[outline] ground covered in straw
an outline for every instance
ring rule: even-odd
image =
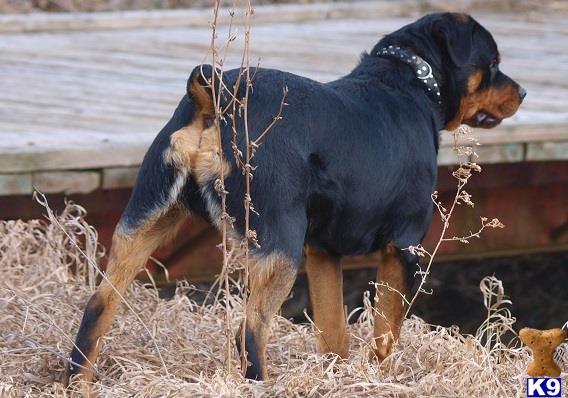
[[[372,332],[370,302],[358,321],[351,326],[351,353],[349,361],[315,354],[315,335],[312,326],[294,324],[282,318],[275,319],[269,349],[271,381],[264,383],[247,381],[240,375],[234,346],[231,360],[227,363],[225,306],[223,299],[209,306],[199,306],[188,297],[192,286],[181,284],[172,300],[161,300],[154,289],[136,283],[125,296],[131,308],[124,305],[111,331],[105,339],[98,363],[98,380],[91,388],[100,397],[191,397],[195,396],[228,397],[293,397],[297,396],[378,397],[388,396],[507,397],[523,395],[524,373],[530,357],[526,348],[506,347],[499,343],[499,336],[510,328],[513,321],[504,304],[498,281],[489,278],[484,282],[490,319],[476,336],[463,336],[457,330],[431,326],[416,318],[407,319],[396,352],[380,366],[368,362],[369,343]],[[93,263],[102,254],[96,244],[96,232],[84,222],[84,209],[69,204],[64,212],[45,221],[0,221],[0,397],[70,397],[80,393],[65,390],[60,383],[64,367],[84,306],[94,287]],[[239,297],[234,297],[229,315],[232,331],[236,330],[240,316]]]

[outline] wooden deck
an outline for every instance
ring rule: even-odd
[[[0,195],[28,194],[34,185],[48,193],[87,193],[100,188],[123,188],[131,185],[144,153],[153,138],[172,113],[185,88],[186,78],[195,65],[207,60],[210,30],[203,26],[185,27],[167,23],[176,13],[168,12],[161,27],[141,28],[117,30],[98,26],[97,30],[50,31],[30,33],[0,33]],[[519,113],[494,131],[479,131],[481,163],[568,160],[568,20],[563,16],[541,15],[537,21],[527,20],[525,16],[504,14],[474,14],[496,37],[503,59],[503,70],[527,88],[528,95]],[[381,36],[411,21],[414,17],[386,16],[381,18],[369,8],[365,15],[344,12],[353,19],[334,14],[334,18],[280,23],[274,21],[275,17],[262,19],[253,27],[252,46],[254,55],[261,58],[261,66],[283,69],[323,81],[329,81],[349,72],[363,50],[369,50]],[[448,147],[441,150],[440,165],[451,164],[455,161]],[[239,48],[235,47],[229,64],[236,65]],[[262,16],[263,8],[257,7],[257,14]]]

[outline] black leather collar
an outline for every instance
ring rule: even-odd
[[[432,66],[422,58],[410,50],[394,45],[390,45],[377,51],[377,56],[396,59],[411,66],[415,72],[417,79],[423,82],[425,90],[432,100],[438,104],[442,104],[440,88],[433,74]]]

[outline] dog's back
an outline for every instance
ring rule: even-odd
[[[402,246],[416,243],[429,221],[428,203],[418,203],[412,198],[432,192],[435,181],[437,138],[428,127],[427,114],[422,114],[416,101],[401,100],[397,92],[386,92],[377,79],[358,73],[328,84],[323,84],[285,72],[267,69],[252,70],[255,79],[247,110],[251,141],[256,140],[278,113],[282,99],[286,102],[281,118],[262,140],[253,161],[255,167],[252,200],[259,214],[251,217],[252,229],[257,231],[261,250],[267,253],[276,250],[287,253],[286,241],[274,227],[294,214],[307,219],[306,241],[338,255],[347,255],[369,253],[396,238]],[[195,101],[190,93],[181,100],[173,116],[156,138],[145,158],[132,197],[120,223],[126,229],[136,228],[159,203],[165,205],[175,195],[191,211],[203,216],[215,225],[220,201],[214,186],[214,178],[199,185],[189,174],[180,188],[179,171],[166,161],[172,135],[192,122],[195,114]],[[231,170],[226,177],[227,211],[236,221],[235,225],[240,234],[244,234],[244,208],[242,202],[245,192],[244,179],[234,160],[232,119],[227,118],[227,123],[221,126],[223,153]],[[237,144],[241,153],[245,151],[243,118],[237,118]],[[234,85],[239,70],[232,70],[225,73],[225,83],[229,88]],[[406,223],[400,223],[401,213],[409,214],[409,209],[415,209],[417,226],[413,226],[410,217],[405,217]],[[211,73],[211,67],[198,71],[205,74]],[[283,86],[288,90],[284,99]],[[291,231],[281,231],[287,236]]]

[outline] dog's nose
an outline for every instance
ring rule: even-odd
[[[525,90],[522,86],[519,86],[518,90],[518,94],[521,102],[523,101],[527,94],[526,88]]]

